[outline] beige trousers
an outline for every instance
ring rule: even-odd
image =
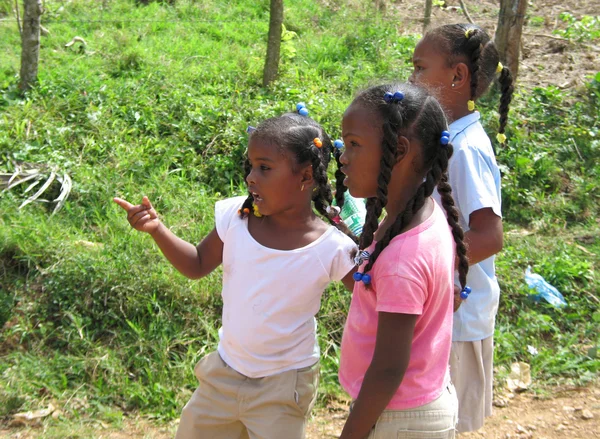
[[[194,370],[200,384],[184,408],[175,439],[301,439],[305,437],[305,427],[317,395],[319,371],[319,364],[301,369],[287,371],[271,376],[260,378],[249,378],[239,373],[226,364],[216,351],[201,359]]]
[[[457,429],[459,433],[477,430],[483,426],[485,417],[492,415],[493,369],[493,337],[489,337],[483,340],[468,342],[453,342],[450,359],[450,370],[452,382],[455,386],[459,403],[459,416]]]

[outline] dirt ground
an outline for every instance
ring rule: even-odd
[[[584,388],[555,388],[542,398],[527,392],[517,395],[512,398],[500,398],[502,407],[495,407],[493,415],[479,432],[460,435],[460,439],[589,439],[600,438],[600,384]],[[36,427],[0,426],[0,439],[68,438],[87,439],[173,439],[177,421],[164,426],[147,419],[137,418],[125,419],[119,428],[92,420],[61,422],[48,418],[42,425]],[[317,439],[338,438],[347,415],[347,404],[335,403],[326,408],[315,411],[308,427],[307,439]]]
[[[600,41],[570,42],[552,33],[557,29],[563,29],[567,26],[559,18],[560,12],[569,12],[579,19],[584,15],[596,16],[600,15],[600,3],[596,0],[537,0],[530,1],[526,11],[529,21],[523,29],[521,56],[518,84],[525,88],[554,85],[564,89],[578,86],[589,81],[589,77],[596,74],[600,69]],[[422,32],[423,0],[385,0],[386,6],[385,13],[398,17],[408,24],[405,33]],[[468,11],[474,22],[493,35],[497,24],[497,16],[499,8],[499,1],[481,0],[465,0]],[[446,0],[446,8],[433,7],[431,27],[451,23],[468,22],[460,9],[458,0]],[[543,18],[543,22],[535,26],[531,17]]]

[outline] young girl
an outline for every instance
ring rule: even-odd
[[[360,252],[356,259],[359,268],[341,348],[340,382],[354,400],[341,438],[453,438],[458,408],[448,369],[453,309],[453,280],[455,252],[459,260],[460,281],[464,288],[468,266],[461,231],[446,174],[448,160],[453,150],[449,141],[445,116],[438,102],[423,89],[409,84],[392,84],[369,88],[357,96],[343,116],[342,128],[345,150],[340,159],[346,184],[352,196],[368,198],[366,222],[360,240]],[[436,186],[442,195],[443,210],[430,198]],[[377,224],[384,209],[386,218]]]
[[[498,139],[500,144],[504,143],[508,109],[513,93],[512,77],[509,70],[500,64],[497,49],[485,31],[474,25],[453,24],[435,28],[418,43],[413,56],[414,70],[410,81],[429,88],[443,104],[450,123],[450,137],[455,153],[449,164],[449,183],[452,188],[459,213],[459,222],[465,233],[470,268],[467,283],[473,291],[454,314],[453,341],[451,360],[451,374],[459,399],[459,415],[458,432],[478,430],[483,424],[485,416],[491,415],[493,376],[493,334],[499,299],[499,285],[495,274],[494,255],[500,251],[503,243],[500,186],[500,174],[491,143],[480,122],[480,113],[474,110],[476,100],[485,93],[498,73],[501,92],[499,112],[500,116]]]
[[[183,411],[176,439],[207,438],[303,438],[306,422],[316,398],[319,354],[315,318],[323,291],[330,282],[342,280],[349,289],[353,287],[352,271],[355,243],[337,228],[327,224],[313,212],[313,207],[333,225],[337,213],[331,208],[332,196],[326,173],[333,145],[321,126],[307,117],[290,114],[264,121],[250,135],[246,170],[249,195],[218,201],[215,208],[215,228],[197,247],[177,237],[162,223],[147,197],[137,207],[117,197],[114,201],[126,210],[129,223],[137,230],[149,233],[174,267],[187,277],[197,279],[205,276],[223,263],[223,310],[218,349],[201,360],[194,369],[200,384]]]

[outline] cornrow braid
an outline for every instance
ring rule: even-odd
[[[334,148],[334,156],[337,166],[335,173],[335,185],[336,189],[335,194],[335,198],[337,206],[341,209],[344,204],[344,195],[347,189],[343,182],[345,178],[345,174],[341,170],[342,165],[340,159],[342,153],[339,148]]]
[[[512,96],[514,91],[513,78],[511,72],[507,67],[503,67],[500,73],[499,81],[500,85],[501,93],[499,108],[499,127],[498,131],[500,134],[504,134],[508,119],[509,106],[512,100]]]

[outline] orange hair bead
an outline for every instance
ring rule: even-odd
[[[245,214],[249,214],[250,211],[249,208],[244,208],[243,211]]]
[[[319,138],[315,138],[313,141],[313,142],[317,148],[321,148],[322,146],[322,142]]]

